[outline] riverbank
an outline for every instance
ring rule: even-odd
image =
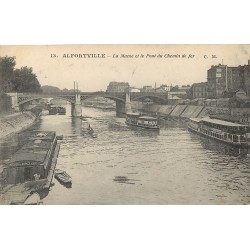
[[[27,129],[35,123],[37,119],[38,115],[37,115],[30,111],[26,111],[28,112],[22,112],[16,113],[9,115],[5,115],[7,116],[0,117],[0,139],[4,139],[5,138],[21,131]]]
[[[202,117],[208,116],[212,114],[230,114],[230,108],[211,106],[206,106],[184,105],[159,105],[153,104],[151,105],[135,105],[135,106],[131,108],[134,109],[143,113],[147,113],[149,115],[157,116],[161,118],[179,118],[184,119]]]

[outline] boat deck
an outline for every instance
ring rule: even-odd
[[[57,142],[57,143],[52,160],[51,166],[48,175],[46,179],[40,179],[40,180],[21,183],[14,185],[14,184],[6,186],[0,193],[0,205],[19,204],[23,204],[28,197],[32,192],[36,192],[40,190],[47,189],[50,187],[53,177],[57,161],[57,158],[59,154],[60,146],[60,142]]]

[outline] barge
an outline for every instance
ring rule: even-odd
[[[159,124],[158,126],[158,122],[157,118],[149,116],[143,116],[139,114],[141,113],[127,113],[126,118],[126,119],[125,123],[128,125],[136,126],[138,127],[155,130],[159,130],[160,128]]]
[[[49,115],[54,115],[58,114],[61,115],[65,115],[66,113],[66,109],[65,107],[57,106],[53,106],[51,105],[48,107]]]
[[[250,144],[250,133],[249,128],[247,125],[236,123],[206,117],[206,118],[189,118],[188,129],[191,131],[198,134],[212,139],[218,141],[234,146],[246,148],[248,148]]]
[[[49,189],[54,174],[58,153],[59,155],[60,144],[57,139],[56,132],[44,131],[42,132],[36,132],[30,136],[27,143],[13,155],[13,156],[5,165],[2,173],[3,191],[2,199],[5,204],[23,204],[28,196],[34,192],[38,192],[42,190]]]

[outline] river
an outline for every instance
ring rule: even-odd
[[[70,116],[70,107],[68,104],[66,115],[53,115],[43,116],[40,122],[35,125],[31,130],[55,130],[58,135],[63,134],[63,138],[57,164],[57,168],[64,170],[72,177],[72,188],[66,188],[53,179],[55,184],[43,200],[43,204],[250,204],[250,157],[232,154],[223,146],[205,141],[198,136],[191,133],[185,128],[180,126],[165,126],[158,132],[126,126],[124,118],[115,117],[115,111],[104,111],[92,108],[83,107],[83,115],[87,117],[85,121]],[[1,161],[8,159],[25,141],[22,135],[18,135],[9,139],[8,143],[1,143],[0,151]],[[93,138],[85,131],[89,123],[97,134],[97,138]]]

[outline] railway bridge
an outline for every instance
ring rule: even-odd
[[[131,110],[131,101],[141,101],[149,99],[156,103],[161,104],[166,104],[168,100],[168,97],[166,93],[148,92],[140,92],[136,93],[132,92],[101,92],[103,91],[95,92],[80,92],[74,91],[76,92],[64,93],[61,92],[55,93],[8,93],[12,100],[12,107],[17,111],[22,110],[23,106],[28,103],[34,100],[37,100],[45,98],[55,98],[65,100],[71,103],[71,116],[78,117],[82,116],[82,107],[81,102],[89,98],[94,97],[102,97],[110,99],[116,102],[116,116],[122,116]]]

